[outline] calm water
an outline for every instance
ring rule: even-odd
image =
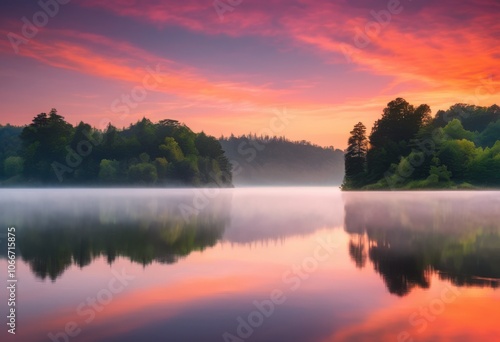
[[[431,192],[341,193],[333,188],[263,188],[222,190],[0,190],[0,233],[5,233],[10,225],[16,227],[17,257],[17,317],[16,336],[9,335],[4,323],[0,336],[3,341],[321,341],[497,341],[500,334],[500,192]],[[7,284],[7,248],[4,234],[1,242],[0,265],[2,284]],[[7,316],[7,292],[4,288],[0,297],[0,310],[3,317]]]

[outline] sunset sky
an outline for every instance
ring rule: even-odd
[[[190,0],[176,1],[154,0],[55,0],[29,1],[3,0],[0,6],[0,79],[2,111],[0,123],[27,124],[37,114],[55,108],[73,125],[82,120],[102,129],[109,121],[121,128],[145,116],[154,121],[169,118],[183,122],[196,131],[204,131],[215,136],[253,132],[282,135],[294,140],[308,140],[317,144],[345,148],[348,135],[354,124],[361,120],[370,128],[388,102],[397,97],[403,97],[413,104],[428,103],[434,112],[459,102],[480,105],[500,104],[500,2],[496,0],[455,1],[405,0],[374,1],[364,0],[335,1],[317,0],[215,0]],[[284,125],[276,124],[281,117]]]

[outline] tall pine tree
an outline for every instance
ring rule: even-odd
[[[347,151],[345,155],[345,175],[344,186],[348,187],[350,183],[354,182],[359,183],[361,175],[365,172],[366,156],[368,148],[368,141],[366,135],[366,127],[360,122],[355,125],[353,130],[350,132],[351,136],[349,138]]]

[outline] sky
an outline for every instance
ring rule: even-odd
[[[415,105],[427,103],[434,113],[458,102],[487,106],[500,102],[500,2],[496,0],[441,0],[348,0],[190,0],[176,1],[154,0],[44,0],[36,1],[2,0],[0,7],[0,98],[3,107],[0,124],[28,125],[36,114],[56,108],[72,125],[82,121],[103,129],[109,122],[118,127],[126,127],[144,117],[157,121],[168,118],[181,121],[197,132],[202,131],[215,136],[252,133],[284,136],[293,140],[307,140],[319,145],[345,148],[352,126],[361,120],[370,129],[388,102],[400,96]]]

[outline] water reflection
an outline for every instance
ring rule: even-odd
[[[341,193],[333,189],[235,189],[225,190],[207,202],[202,199],[198,190],[0,190],[0,225],[16,225],[18,236],[19,330],[16,334],[20,341],[49,341],[48,333],[61,334],[69,322],[75,322],[82,331],[72,341],[222,341],[224,332],[237,333],[239,316],[246,320],[256,308],[255,303],[269,299],[274,290],[282,290],[287,299],[244,341],[396,341],[403,332],[420,341],[493,341],[500,333],[497,322],[500,293],[495,289],[499,275],[499,193]],[[108,286],[115,270],[135,277],[122,291],[103,303],[91,322],[77,309],[90,298],[97,298]],[[321,241],[330,241],[331,254],[312,267],[310,262]],[[458,294],[453,301],[447,300],[443,308],[433,306],[445,290]],[[421,308],[427,308],[433,317],[425,322],[425,329],[412,323],[411,316],[422,322]],[[302,270],[300,285],[297,289],[283,279],[284,274],[300,276],[295,270]],[[179,204],[201,208],[198,215],[183,215]],[[6,269],[7,261],[2,257],[0,267]],[[5,291],[0,300],[6,302]]]
[[[431,274],[436,271],[441,279],[449,280],[456,285],[498,287],[500,276],[500,199],[497,192],[469,193],[446,192],[428,193],[347,193],[343,194],[345,205],[345,230],[350,234],[349,253],[357,268],[365,268],[369,259],[373,267],[382,277],[390,293],[400,296],[407,295],[414,287],[429,288]]]
[[[342,223],[343,210],[340,196],[331,197],[331,192],[324,189],[301,195],[300,189],[242,189],[235,193],[231,190],[204,190],[102,189],[81,189],[37,190],[18,189],[2,191],[0,198],[0,225],[17,227],[17,243],[22,260],[28,263],[33,273],[40,278],[56,280],[72,265],[83,267],[91,264],[94,259],[104,256],[111,265],[117,257],[125,257],[144,266],[156,262],[166,264],[174,263],[192,252],[215,246],[220,241],[241,244],[250,244],[282,241],[288,237],[308,234],[325,227],[339,227]],[[302,197],[304,203],[298,205],[297,198],[285,195],[291,193]],[[1,248],[0,256],[5,257],[7,248]]]
[[[17,243],[23,260],[29,264],[34,274],[43,279],[47,277],[54,280],[73,264],[82,267],[89,265],[94,259],[104,256],[111,265],[117,257],[125,257],[144,266],[156,262],[170,264],[194,251],[213,246],[221,239],[229,219],[231,199],[228,194],[221,194],[216,200],[207,202],[205,208],[196,215],[194,210],[187,210],[183,212],[182,208],[195,208],[193,202],[195,195],[192,191],[170,191],[166,193],[153,190],[67,190],[43,192],[34,190],[21,190],[3,198],[0,209],[1,224],[17,227]],[[2,247],[2,252],[8,250]]]

